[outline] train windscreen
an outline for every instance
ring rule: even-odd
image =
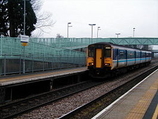
[[[95,51],[95,50],[94,46],[89,46],[88,49],[88,56],[90,57],[94,57]]]
[[[104,57],[111,57],[111,47],[105,47]]]

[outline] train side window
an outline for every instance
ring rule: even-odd
[[[151,53],[149,53],[149,57],[151,57]]]
[[[126,50],[119,50],[119,59],[126,59]]]
[[[142,58],[145,58],[145,52],[142,52]]]
[[[140,52],[136,52],[136,58],[140,58]]]
[[[127,53],[127,57],[128,59],[133,58],[134,58],[134,51],[128,51]]]
[[[151,53],[146,53],[146,57],[151,57]]]
[[[131,58],[130,57],[130,51],[127,51],[127,59]]]

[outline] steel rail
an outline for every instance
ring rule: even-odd
[[[158,68],[158,66],[155,66],[146,71],[136,76],[129,81],[119,86],[105,94],[99,97],[94,100],[83,105],[60,117],[57,119],[80,119],[82,116],[82,119],[86,119],[91,118],[101,111],[103,109],[114,101],[129,90],[138,83]]]
[[[98,85],[102,84],[104,82],[90,82],[93,84],[87,84],[81,83],[80,86],[77,84],[74,85],[69,87],[63,88],[60,89],[60,91],[58,90],[48,92],[40,94],[23,99],[22,99],[12,102],[5,104],[0,105],[0,118],[3,119],[10,118],[21,114],[25,112],[39,107],[61,99],[69,96],[82,91],[86,90],[95,86]],[[70,91],[72,90],[73,92]],[[66,91],[67,89],[67,93]],[[155,65],[155,62],[154,63]]]
[[[0,105],[0,119],[5,119],[13,117],[21,114],[25,112],[39,107],[45,105],[59,100],[72,95],[79,92],[86,90],[95,86],[98,85],[103,84],[100,82],[86,81],[88,82],[83,82],[79,84],[76,84],[71,86],[67,86],[63,88],[53,91],[47,92],[33,96],[26,98],[15,101],[5,104]]]

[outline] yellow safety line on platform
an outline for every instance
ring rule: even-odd
[[[134,107],[129,113],[125,119],[142,119],[150,104],[156,93],[158,89],[158,78],[154,83],[149,89],[142,97]],[[157,114],[157,108],[155,113]],[[156,119],[158,118],[154,118],[152,119]]]
[[[1,79],[0,78],[0,83],[11,81],[16,80],[20,80],[30,78],[32,78],[44,76],[55,75],[63,73],[65,73],[75,71],[73,72],[78,71],[80,71],[81,69],[81,71],[86,69],[86,67],[83,67],[74,69],[61,70],[57,71],[57,70],[53,72],[54,71],[50,72],[41,72],[41,74],[31,74],[20,76],[16,75],[18,76],[6,78],[5,77]]]
[[[156,108],[153,116],[152,119],[158,119],[158,104]]]

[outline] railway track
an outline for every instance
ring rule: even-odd
[[[54,102],[61,99],[82,91],[95,86],[101,84],[101,82],[98,82],[86,81],[81,83],[69,86],[55,90],[48,92],[37,95],[22,99],[18,100],[8,103],[1,105],[0,106],[0,119],[5,119],[10,118],[16,116],[25,112],[39,107],[45,105],[49,103]]]
[[[34,109],[35,109],[39,110],[37,108],[48,104],[54,102],[60,101],[62,99],[71,95],[74,95],[79,92],[90,89],[91,87],[92,91],[94,86],[102,84],[104,82],[85,82],[83,83],[82,83],[67,87],[52,91],[34,96],[27,98],[19,100],[9,103],[1,105],[0,106],[0,118],[3,119],[14,117],[16,118],[16,116]],[[121,79],[116,78],[111,81],[106,81],[105,84],[106,85],[108,89],[104,89],[106,90],[103,95],[98,98],[88,102],[89,103],[84,103],[80,106],[74,109],[69,111],[64,116],[63,114],[65,113],[60,112],[63,113],[59,116],[58,117],[62,119],[67,118],[81,118],[85,117],[86,119],[90,117],[96,113],[93,112],[98,112],[104,108],[114,100],[118,97],[120,97],[116,95],[118,94],[122,95],[120,94],[124,93],[121,89],[123,88],[124,89],[123,85],[130,85],[132,86],[127,86],[125,87],[129,87],[133,86],[131,84],[135,85],[134,84],[133,81],[128,82],[134,78],[130,78],[134,76],[138,82],[137,78],[141,76],[139,76],[134,75],[138,73],[136,71],[135,74],[129,74],[123,75],[119,77]],[[149,73],[148,67],[147,67],[139,70],[136,70],[146,74]],[[150,67],[150,72],[155,69],[157,68],[156,63],[157,62],[153,62]],[[22,117],[18,117],[18,118],[22,118],[24,119],[23,115]],[[94,106],[95,107],[90,107],[90,105]],[[91,109],[98,109],[96,110],[90,110]],[[101,101],[97,101],[99,100],[103,100],[103,102]],[[81,99],[77,101],[79,102]],[[75,98],[77,97],[75,96],[74,96]],[[101,104],[104,103],[104,105]],[[60,108],[59,111],[61,111]],[[56,115],[55,119],[57,117]],[[119,92],[114,92],[117,91]],[[113,97],[115,98],[110,98]],[[84,112],[83,114],[81,113]],[[85,114],[86,111],[86,116]],[[121,87],[122,84],[122,88]]]
[[[111,90],[103,95],[83,105],[82,105],[74,110],[70,111],[69,113],[65,114],[57,119],[80,119],[82,116],[82,119],[89,119],[93,117],[102,110],[117,99],[118,98],[129,90],[134,86],[141,81],[150,74],[158,68],[158,66],[154,66],[156,67],[153,67],[148,70],[147,70],[140,74],[135,76],[136,77],[131,78],[128,82],[124,82],[123,84],[119,85],[112,90]]]

